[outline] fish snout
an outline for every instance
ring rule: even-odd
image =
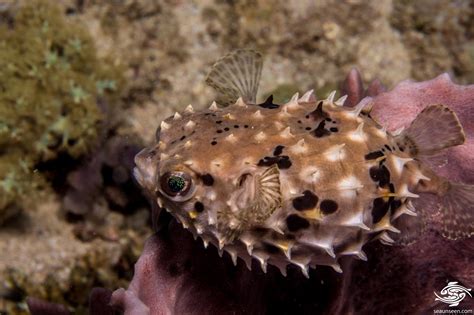
[[[159,164],[159,159],[156,148],[144,148],[135,156],[134,161],[136,165],[133,170],[133,176],[142,187],[150,191],[154,191],[156,185],[157,171]]]

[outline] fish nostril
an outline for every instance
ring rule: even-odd
[[[158,127],[155,133],[155,138],[158,143],[160,141],[161,127]]]

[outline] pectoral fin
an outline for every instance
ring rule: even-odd
[[[255,104],[262,69],[263,59],[260,53],[253,50],[247,50],[239,49],[223,57],[215,63],[207,77],[206,82],[216,90],[219,94],[217,102],[224,106],[232,105],[240,96],[245,102]]]
[[[273,165],[267,169],[261,174],[256,177],[256,191],[253,209],[257,216],[257,221],[262,222],[268,218],[281,204],[281,197],[282,199],[280,188],[279,170],[277,166]]]
[[[413,156],[426,155],[432,155],[446,148],[462,144],[465,140],[465,135],[462,127],[454,111],[443,105],[433,105],[424,109],[415,119],[407,129],[403,131],[400,135],[396,137],[397,143],[400,147],[408,150]]]
[[[242,232],[261,225],[280,207],[282,198],[280,188],[279,168],[274,165],[265,169],[260,173],[245,173],[239,178],[238,185],[240,188],[234,193],[229,201],[231,206],[230,210],[218,212],[218,228],[225,242],[231,242],[240,236]]]

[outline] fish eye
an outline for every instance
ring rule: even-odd
[[[191,177],[187,174],[183,172],[179,172],[175,171],[176,172],[168,172],[163,175],[160,180],[160,184],[162,192],[166,194],[170,198],[181,201],[186,199],[192,189],[192,181]]]

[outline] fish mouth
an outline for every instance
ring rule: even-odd
[[[132,172],[133,176],[140,186],[144,186],[144,178],[139,168],[138,167],[134,167]]]

